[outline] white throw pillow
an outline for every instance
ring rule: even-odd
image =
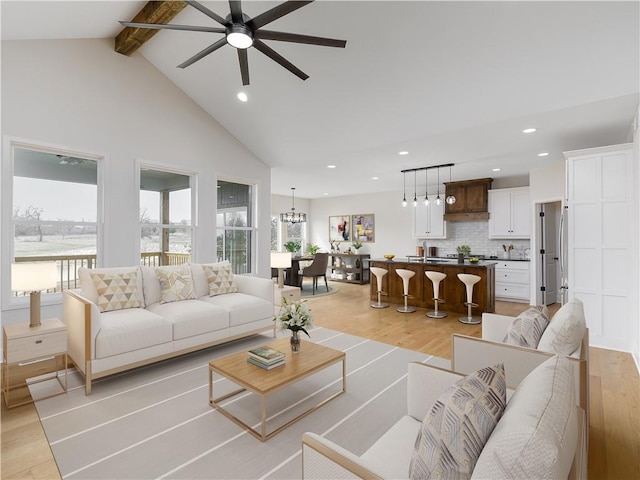
[[[161,303],[166,303],[183,300],[195,299],[195,295],[193,285],[190,266],[186,264],[177,269],[167,269],[162,267],[156,268],[156,275],[160,283],[161,289]]]
[[[575,299],[560,308],[553,317],[541,338],[537,348],[542,351],[566,355],[572,354],[580,345],[586,330],[586,323],[584,313],[583,303],[579,299]]]
[[[533,370],[520,384],[510,399],[502,417],[485,446],[473,472],[473,478],[497,480],[508,479],[567,479],[570,470],[578,440],[578,427],[573,374],[573,368],[570,360],[563,356],[554,356]]]
[[[532,307],[519,314],[510,325],[503,341],[508,344],[521,346],[535,349],[537,346],[549,322],[549,316],[547,307],[545,305]]]
[[[500,364],[492,367],[485,367],[459,380],[441,394],[425,417],[420,431],[416,440],[410,468],[410,479],[440,478],[445,479],[469,479],[483,447],[504,411],[506,402],[506,386],[504,366]]]

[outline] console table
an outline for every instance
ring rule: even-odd
[[[364,254],[330,253],[328,268],[330,272],[329,278],[334,281],[362,284],[368,284],[370,281],[370,276],[369,263],[370,255]]]

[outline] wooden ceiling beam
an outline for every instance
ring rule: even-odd
[[[149,1],[131,21],[138,23],[171,23],[169,22],[188,5],[183,1]],[[115,38],[115,51],[124,55],[130,56],[161,30],[155,30],[140,28],[125,27]]]

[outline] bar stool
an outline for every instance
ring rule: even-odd
[[[387,293],[382,291],[382,281],[384,276],[388,273],[387,269],[382,268],[378,267],[370,267],[370,271],[375,275],[377,282],[377,303],[372,303],[370,306],[373,308],[385,308],[389,307],[389,303],[381,303],[381,295],[387,295]]]
[[[441,281],[445,279],[447,275],[441,272],[431,271],[425,271],[425,275],[432,281],[434,295],[433,299],[434,303],[434,310],[426,312],[426,316],[432,318],[443,318],[447,317],[447,313],[438,311],[439,303],[444,303],[444,300],[439,298],[439,286]]]
[[[467,308],[467,316],[459,317],[459,322],[467,324],[477,324],[481,323],[480,317],[472,316],[472,307],[478,307],[479,305],[472,302],[473,286],[481,280],[480,276],[469,274],[457,274],[458,278],[466,285],[467,300],[464,304]]]
[[[409,280],[415,275],[414,271],[403,269],[396,269],[396,273],[402,278],[403,284],[403,288],[404,306],[397,308],[397,311],[401,313],[411,313],[416,311],[415,307],[407,305],[407,301],[409,296]]]

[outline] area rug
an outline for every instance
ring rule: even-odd
[[[62,477],[68,479],[301,479],[301,436],[307,430],[324,436],[360,455],[405,413],[407,363],[417,361],[448,368],[451,362],[444,359],[323,328],[311,330],[311,341],[347,352],[347,392],[341,395],[263,443],[210,407],[208,403],[208,362],[213,359],[267,343],[274,338],[265,333],[96,381],[91,396],[85,396],[79,374],[69,373],[69,393],[37,402],[36,407]],[[268,431],[341,389],[341,364],[336,364],[269,397],[267,403]],[[260,422],[259,400],[253,395],[245,392],[224,402],[235,414],[254,426]],[[230,381],[217,377],[214,387],[219,394],[237,388]],[[305,355],[303,341],[300,355]]]
[[[330,295],[337,293],[339,289],[336,285],[328,284],[329,292],[323,283],[319,282],[319,284],[314,295],[313,291],[313,287],[312,283],[303,283],[301,290],[301,297],[305,298],[309,297],[312,298]]]

